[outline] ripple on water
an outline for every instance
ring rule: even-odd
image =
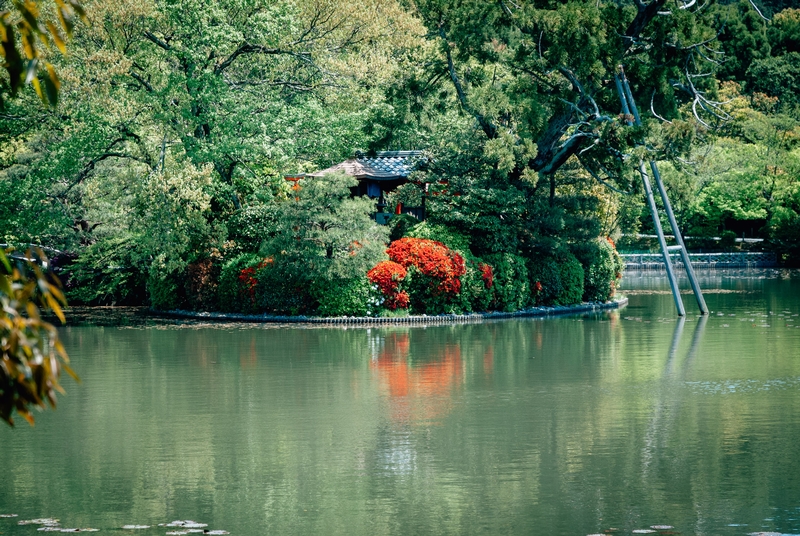
[[[783,379],[761,380],[750,379],[719,381],[690,381],[685,383],[690,389],[699,394],[719,394],[750,393],[772,391],[779,391],[796,388],[800,385],[800,377]]]

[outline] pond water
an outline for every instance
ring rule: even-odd
[[[800,274],[783,270],[702,273],[710,315],[699,319],[690,293],[683,295],[690,315],[679,321],[663,276],[627,274],[623,286],[631,301],[623,310],[603,314],[432,327],[308,328],[249,325],[182,325],[64,328],[63,337],[83,384],[66,381],[58,410],[37,414],[37,426],[0,427],[0,514],[17,514],[17,518],[0,518],[1,534],[37,534],[38,525],[17,525],[21,519],[59,518],[63,527],[92,527],[108,533],[130,524],[154,526],[130,532],[149,536],[179,530],[154,525],[187,519],[238,535],[273,534],[514,534],[585,535],[610,531],[625,535],[661,526],[660,533],[739,535],[762,532],[800,535]]]

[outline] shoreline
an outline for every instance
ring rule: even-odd
[[[305,316],[251,315],[232,313],[199,312],[182,310],[162,311],[151,310],[150,313],[155,316],[177,319],[198,320],[217,322],[233,322],[275,324],[297,324],[349,325],[358,326],[411,324],[416,325],[443,324],[458,324],[479,323],[483,321],[516,318],[560,316],[590,312],[599,312],[623,308],[628,304],[628,298],[623,296],[617,299],[603,303],[583,303],[570,306],[535,307],[513,312],[491,312],[481,313],[433,315],[411,315],[403,317],[311,317]]]

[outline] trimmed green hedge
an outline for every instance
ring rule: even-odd
[[[577,258],[569,252],[560,252],[553,256],[544,256],[534,259],[529,259],[528,264],[530,281],[534,303],[538,305],[568,305],[580,303],[584,292],[584,270]]]
[[[581,244],[573,250],[585,269],[585,285],[582,300],[589,302],[596,301],[605,302],[611,299],[616,289],[616,283],[621,275],[624,265],[621,258],[612,244],[606,238],[599,238],[593,241]]]
[[[526,265],[526,261],[523,257],[509,253],[499,253],[486,256],[484,261],[492,267],[493,275],[493,309],[510,312],[522,309],[531,304],[531,289],[528,269]]]

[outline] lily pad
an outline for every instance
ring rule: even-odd
[[[177,527],[191,529],[200,528],[204,528],[208,526],[207,524],[201,523],[191,520],[177,520],[172,522],[164,524],[160,524],[157,526],[170,527]]]
[[[38,519],[24,520],[18,521],[18,525],[42,525],[53,526],[59,524],[59,520],[51,518],[36,518]]]

